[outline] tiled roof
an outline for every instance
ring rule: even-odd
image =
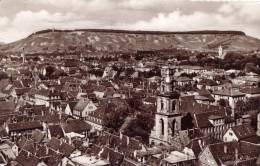
[[[15,131],[31,130],[36,129],[41,129],[41,130],[43,129],[42,124],[38,121],[34,121],[30,122],[26,122],[14,123],[8,124],[8,127],[10,132]]]
[[[41,130],[35,129],[37,130],[32,131],[32,138],[34,142],[39,143],[43,141],[41,140],[43,140],[45,136],[43,132]]]
[[[82,99],[78,101],[74,108],[74,110],[80,111],[81,112],[86,108],[90,101],[89,99]]]
[[[254,136],[253,136],[246,138],[242,139],[242,141],[249,142],[249,143],[258,144],[259,146],[260,142],[260,136],[256,135]]]
[[[188,82],[193,80],[187,77],[177,77],[176,76],[175,81],[180,82]]]
[[[223,112],[215,111],[208,111],[210,112],[198,113],[193,114],[195,122],[195,127],[200,128],[212,127],[213,125],[209,120],[212,115],[217,116],[223,117],[226,116],[225,112],[221,111]]]
[[[112,149],[107,147],[105,147],[103,153],[101,153],[101,157],[104,159],[108,159],[111,165],[116,166],[120,166],[120,165],[122,162],[124,157],[123,154],[122,154],[118,152],[116,152]]]
[[[74,119],[76,120],[68,120],[66,124],[64,125],[64,129],[66,133],[73,132],[77,133],[81,133],[87,131],[89,131],[91,128],[91,126],[87,123],[85,121],[78,119]]]
[[[219,165],[222,163],[231,162],[236,160],[236,151],[238,156],[238,161],[252,160],[250,159],[255,158],[260,154],[260,150],[259,146],[254,145],[249,143],[241,142],[222,142],[220,143],[212,144],[208,146],[215,160]]]
[[[14,102],[12,101],[0,101],[0,114],[4,114],[9,112],[13,112],[14,111],[16,106]]]
[[[255,135],[255,131],[254,130],[251,126],[247,125],[238,125],[240,126],[235,126],[231,128],[232,130],[238,138],[239,140],[254,136]]]
[[[260,87],[253,88],[249,87],[239,90],[243,93],[250,94],[260,94]]]
[[[244,96],[245,94],[238,91],[227,89],[222,89],[224,90],[214,91],[213,94],[215,95],[228,96],[235,97]]]
[[[180,103],[180,111],[183,113],[188,113],[186,112],[195,113],[203,113],[211,111],[225,112],[229,110],[229,109],[218,105],[217,107],[216,105],[204,104],[198,103],[194,101],[190,100],[181,100]]]
[[[52,150],[58,151],[66,156],[69,156],[75,149],[75,147],[66,143],[63,141],[59,139],[55,138],[51,138],[51,139],[47,144],[48,147],[54,149]]]
[[[51,136],[51,137],[62,138],[64,137],[64,133],[62,127],[59,125],[50,125],[48,126]]]
[[[16,161],[23,166],[37,166],[38,162],[39,164],[39,159],[36,157],[32,155],[27,155],[29,156],[24,155],[20,155],[20,154],[16,157],[15,161]]]

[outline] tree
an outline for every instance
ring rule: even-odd
[[[231,73],[229,76],[233,79],[236,77],[235,73]]]
[[[219,105],[225,107],[229,106],[228,105],[228,101],[224,99],[220,99],[219,101]]]
[[[46,69],[46,76],[49,77],[52,75],[55,70],[56,69],[52,66],[47,66]]]

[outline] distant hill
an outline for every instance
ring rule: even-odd
[[[177,48],[184,48],[192,50],[217,50],[218,46],[222,45],[225,49],[235,51],[252,51],[260,48],[260,40],[246,35],[244,32],[238,31],[199,31],[177,32],[146,31],[137,31],[115,30],[93,29],[62,30],[52,30],[48,29],[42,31],[36,32],[25,38],[9,44],[0,45],[0,52],[20,52],[24,49],[25,53],[44,53],[61,52],[59,53],[78,50],[98,51],[117,52],[132,52],[138,50],[155,50]]]

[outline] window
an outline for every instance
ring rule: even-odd
[[[175,106],[176,104],[174,99],[172,102],[172,110],[175,110]]]
[[[163,119],[160,119],[160,130],[161,130],[160,134],[163,135],[164,135],[164,123]]]
[[[231,132],[228,133],[230,134],[228,135],[233,136],[233,133]]]
[[[164,108],[164,104],[162,99],[161,101],[161,110],[165,109]]]

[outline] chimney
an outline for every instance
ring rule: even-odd
[[[49,149],[46,145],[46,155],[50,154],[49,153]]]
[[[225,143],[224,148],[224,153],[227,153],[227,145]]]
[[[238,148],[236,146],[235,153],[235,159],[237,162],[238,158]]]
[[[61,111],[60,113],[59,111],[58,116],[58,117],[61,122],[62,116]]]

